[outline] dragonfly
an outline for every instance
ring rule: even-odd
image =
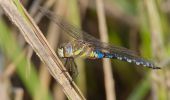
[[[40,10],[42,13],[55,23],[63,30],[71,36],[75,40],[65,43],[64,43],[58,47],[58,55],[62,58],[66,59],[66,61],[65,65],[67,70],[70,71],[69,73],[74,70],[77,69],[77,65],[75,68],[70,66],[75,65],[76,65],[74,61],[75,58],[79,57],[83,57],[91,59],[100,59],[105,58],[116,59],[130,63],[134,63],[134,64],[143,66],[154,69],[160,69],[160,67],[154,66],[156,65],[152,62],[141,57],[140,57],[133,51],[123,47],[117,46],[107,43],[102,42],[98,39],[85,32],[71,24],[62,17],[59,16],[46,9],[41,7]],[[72,73],[76,73],[76,70],[75,72]]]

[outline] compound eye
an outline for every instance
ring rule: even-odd
[[[68,47],[64,49],[67,54],[71,54],[72,52],[72,48],[70,47]]]
[[[69,42],[66,46],[65,44],[64,50],[67,54],[71,54],[73,52],[72,47],[72,46]]]

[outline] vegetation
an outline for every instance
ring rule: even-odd
[[[32,16],[34,20],[33,20],[39,27],[50,45],[50,49],[57,51],[57,46],[63,43],[63,41],[71,41],[72,39],[67,33],[63,31],[51,20],[45,17],[39,10],[40,6],[51,10],[54,14],[62,16],[75,26],[100,39],[105,41],[104,36],[108,37],[109,41],[108,42],[114,45],[125,47],[132,50],[142,57],[153,61],[157,66],[161,67],[161,70],[155,70],[121,61],[113,59],[111,61],[111,67],[108,67],[110,62],[105,65],[106,60],[98,60],[77,58],[76,61],[79,71],[79,75],[74,80],[78,87],[74,84],[70,87],[75,87],[76,94],[79,94],[81,99],[100,100],[108,99],[109,100],[133,100],[154,99],[165,100],[170,98],[169,85],[169,68],[168,70],[169,62],[170,48],[169,39],[170,35],[169,24],[169,1],[163,0],[87,0],[24,0],[5,0],[7,1],[0,0],[0,5],[2,9],[0,20],[0,91],[4,91],[0,96],[6,100],[10,99],[21,100],[21,99],[28,100],[32,99],[39,100],[49,100],[53,99],[58,100],[62,100],[67,98],[72,99],[72,95],[67,92],[72,90],[65,91],[67,86],[62,84],[63,81],[59,80],[65,76],[70,80],[64,73],[63,76],[59,76],[51,70],[56,70],[49,66],[47,61],[48,59],[41,56],[42,53],[38,51],[34,43],[30,42],[30,37],[28,37],[26,41],[22,33],[25,32],[17,23],[17,17],[15,20],[15,13],[13,14],[14,18],[13,20],[8,14],[8,10],[5,9],[2,2],[12,1],[23,18],[26,23],[34,30],[36,34],[41,34],[41,32],[36,33],[38,28],[32,24],[32,20],[28,16]],[[25,13],[24,7],[28,11],[29,15]],[[49,48],[44,45],[42,45],[47,48],[47,52]],[[112,68],[108,70],[104,68]],[[22,27],[26,29],[26,26]],[[29,32],[25,33],[29,35]],[[62,69],[62,67],[58,67]]]

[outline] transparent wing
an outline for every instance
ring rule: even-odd
[[[76,40],[80,40],[90,44],[92,46],[96,48],[97,49],[104,50],[110,52],[115,52],[124,54],[129,55],[136,57],[137,57],[135,52],[125,48],[116,46],[106,43],[104,43],[94,37],[83,31],[70,24],[65,20],[64,21],[63,17],[53,14],[52,12],[44,8],[40,7],[40,12],[42,13],[49,18],[49,19],[55,23],[66,32]]]
[[[138,65],[140,64],[146,66],[157,69],[158,68],[160,67],[153,66],[155,65],[149,61],[146,60],[142,58],[137,56],[134,52],[128,49],[121,47],[116,46],[106,43],[102,42],[94,37],[83,31],[77,28],[70,24],[65,20],[64,21],[63,17],[58,16],[53,14],[53,13],[46,9],[42,8],[40,8],[41,13],[42,13],[55,23],[62,29],[66,32],[76,40],[79,41],[83,41],[85,43],[90,45],[94,50],[98,50],[103,52],[108,53],[112,55],[117,55],[117,57],[118,59],[121,59],[128,62],[132,61],[134,63]],[[118,57],[122,57],[120,58],[118,58]]]

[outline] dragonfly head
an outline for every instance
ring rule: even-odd
[[[68,44],[64,44],[58,48],[58,55],[63,58],[66,57],[64,58],[68,57],[72,57],[73,55],[73,49],[71,44],[69,42]]]

